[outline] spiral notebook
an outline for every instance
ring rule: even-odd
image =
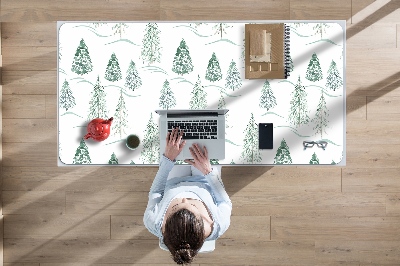
[[[288,70],[290,62],[290,28],[283,23],[277,23],[275,24],[245,24],[245,79],[286,79],[290,73]]]

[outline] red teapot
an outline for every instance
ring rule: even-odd
[[[87,126],[87,132],[88,132],[84,137],[84,139],[88,139],[91,138],[97,141],[102,141],[106,139],[107,139],[110,134],[110,130],[112,121],[113,121],[113,117],[109,118],[111,119],[106,120],[99,118],[93,119]]]

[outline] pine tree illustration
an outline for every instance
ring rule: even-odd
[[[280,146],[277,150],[277,151],[276,155],[274,159],[274,164],[290,164],[292,163],[292,159],[290,153],[289,148],[285,140],[283,138],[280,145]]]
[[[309,164],[319,164],[319,159],[317,157],[316,153],[314,152],[310,161]]]
[[[218,103],[218,109],[226,109],[226,104],[223,96],[221,93]],[[228,120],[229,114],[230,113],[226,113],[225,116],[225,127],[228,128],[229,128]]]
[[[205,79],[210,81],[213,82],[221,80],[222,78],[221,68],[220,67],[219,62],[214,52],[213,52],[212,56],[209,61],[206,72]]]
[[[134,63],[131,59],[130,64],[126,73],[126,76],[125,87],[133,91],[138,88],[141,87],[142,83],[142,81],[137,71],[135,63]]]
[[[301,83],[300,77],[299,75],[298,82],[295,86],[295,90],[292,93],[292,98],[290,102],[291,107],[290,108],[289,112],[288,121],[289,123],[298,127],[302,124],[306,124],[309,122],[308,109],[307,98],[307,94],[304,88]]]
[[[230,163],[231,164],[235,164],[233,160],[233,158]]]
[[[333,160],[332,159],[331,165],[335,165],[337,163]]]
[[[289,63],[288,70],[288,74],[294,71],[294,64],[291,56],[289,53]]]
[[[141,57],[140,57],[143,61],[143,65],[145,62],[149,65],[154,63],[155,62],[160,62],[161,57],[160,34],[157,23],[148,23],[147,25],[146,23],[145,33],[142,42]]]
[[[328,125],[329,122],[327,117],[329,116],[329,112],[327,108],[326,103],[324,96],[324,92],[322,91],[321,90],[321,95],[318,106],[317,105],[317,110],[313,119],[312,120],[315,124],[314,130],[316,130],[316,134],[320,133],[322,138],[323,133],[326,133],[325,129]]]
[[[226,34],[226,29],[232,27],[225,23],[217,23],[217,24],[213,26],[213,30],[215,30],[215,33],[213,34],[218,35],[216,34],[220,35],[221,40],[223,36],[223,34]]]
[[[92,63],[89,52],[88,48],[85,43],[83,38],[82,38],[78,47],[76,51],[72,65],[71,71],[79,75],[83,75],[88,73],[92,71],[93,69]]]
[[[88,148],[83,138],[82,138],[79,146],[76,150],[76,151],[75,155],[73,159],[73,164],[89,164],[91,163],[91,159],[89,153]]]
[[[326,84],[326,87],[334,91],[339,88],[343,86],[343,81],[339,73],[336,63],[332,60],[332,61],[329,68],[328,73]]]
[[[261,108],[265,108],[268,111],[273,108],[277,105],[276,100],[276,99],[268,81],[269,80],[265,80],[261,93],[260,101],[259,105]]]
[[[245,135],[243,147],[243,150],[240,157],[242,161],[249,163],[254,163],[261,162],[262,160],[261,154],[258,145],[258,130],[257,126],[255,122],[253,113],[251,113],[251,117],[245,131]]]
[[[119,80],[122,79],[121,70],[119,65],[118,60],[115,54],[116,53],[113,53],[108,63],[105,74],[105,79],[109,81],[114,82]]]
[[[133,165],[135,164],[133,160],[131,160],[130,164]]]
[[[95,118],[101,118],[106,119],[107,117],[106,96],[106,92],[105,94],[104,88],[100,83],[99,76],[97,79],[96,85],[95,85],[93,90],[91,93],[91,99],[89,103],[89,111],[88,120],[91,120]]]
[[[309,62],[306,74],[306,79],[307,79],[314,82],[317,81],[321,80],[323,77],[322,71],[321,68],[318,57],[317,56],[315,52]]]
[[[320,34],[320,38],[322,39],[323,35],[323,33],[326,33],[326,28],[327,28],[331,27],[326,23],[317,23],[313,28],[314,31],[315,29],[315,35]]]
[[[240,73],[237,68],[236,63],[232,60],[229,67],[227,74],[226,80],[225,87],[226,88],[233,90],[238,89],[242,86],[242,82],[241,80]]]
[[[62,86],[60,94],[60,107],[66,109],[67,112],[68,110],[68,109],[72,108],[76,105],[75,100],[75,99],[72,94],[72,92],[69,86],[69,83],[65,80]]]
[[[219,160],[217,159],[210,159],[210,164],[213,165],[218,165],[219,164]]]
[[[108,164],[118,164],[118,160],[114,152],[113,153],[111,156],[110,161],[109,159]]]
[[[159,106],[160,108],[165,109],[173,108],[176,104],[176,99],[173,92],[170,87],[168,80],[165,80],[165,81],[162,88],[160,97]]]
[[[122,89],[120,91],[120,95],[115,112],[114,116],[113,117],[114,119],[112,124],[114,135],[119,134],[121,139],[123,134],[127,134],[125,132],[125,128],[127,128],[128,124],[128,111],[126,107],[125,101],[123,96]]]
[[[104,23],[96,22],[97,23],[92,23],[95,28],[98,28],[102,26],[107,24],[108,23]]]
[[[124,33],[126,28],[128,28],[128,25],[125,23],[116,23],[112,28],[114,31],[114,35],[119,34],[120,36],[121,39],[122,37],[122,33]]]
[[[180,75],[186,74],[192,72],[193,70],[193,66],[191,57],[189,52],[189,48],[186,44],[185,40],[183,39],[182,39],[174,57],[172,71]]]
[[[206,109],[207,107],[207,94],[204,90],[204,88],[201,84],[200,76],[198,74],[198,79],[191,93],[192,95],[192,97],[189,103],[190,109]]]
[[[143,162],[147,162],[151,164],[158,162],[160,157],[160,153],[159,155],[160,149],[159,130],[158,125],[154,123],[153,118],[151,112],[151,116],[148,122],[146,129],[144,133],[143,144],[143,149],[141,152],[141,159]]]

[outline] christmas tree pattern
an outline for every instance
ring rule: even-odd
[[[170,82],[169,84],[168,80],[165,80],[163,87],[161,91],[161,94],[159,103],[159,107],[160,107],[163,109],[168,109],[173,108],[176,104],[176,99],[173,92],[170,87]]]
[[[204,88],[201,84],[200,76],[198,74],[198,79],[194,86],[194,87],[191,93],[192,95],[192,97],[189,103],[190,110],[191,109],[206,109],[207,107],[207,101],[206,96],[207,98],[207,94],[204,90]]]
[[[104,88],[100,83],[99,76],[97,79],[96,85],[95,85],[93,90],[91,93],[91,99],[89,103],[89,111],[88,120],[91,120],[95,118],[101,118],[106,119],[107,117],[106,96],[106,92],[105,94]]]
[[[332,159],[331,165],[336,165],[336,162],[333,160]]]
[[[108,63],[105,74],[105,79],[109,81],[114,82],[119,80],[122,79],[121,69],[120,68],[117,57],[116,57],[115,53],[113,53]]]
[[[239,89],[242,85],[241,76],[240,78],[240,73],[237,68],[236,63],[232,60],[229,67],[227,74],[225,86],[225,88],[232,90]]]
[[[91,163],[91,159],[89,153],[88,148],[83,138],[82,138],[79,146],[76,150],[76,151],[75,155],[73,159],[73,164],[89,164]]]
[[[92,71],[93,69],[92,63],[89,52],[88,48],[85,43],[83,38],[82,38],[78,47],[76,51],[72,65],[71,71],[79,75],[83,75],[88,73]]]
[[[143,162],[147,162],[148,164],[152,164],[157,162],[159,161],[160,153],[159,155],[160,149],[159,130],[158,125],[154,123],[153,118],[151,112],[151,116],[148,122],[146,129],[144,133],[143,144],[143,149],[141,152],[141,159]]]
[[[316,113],[313,119],[312,120],[315,124],[314,130],[316,130],[316,134],[320,133],[322,138],[323,133],[327,133],[326,132],[325,130],[328,125],[328,121],[329,122],[327,118],[329,115],[323,91],[321,91],[321,96],[318,104]]]
[[[343,81],[338,70],[336,63],[332,60],[332,61],[329,68],[328,73],[326,84],[326,87],[334,91],[337,89],[342,87],[343,85]]]
[[[142,41],[141,58],[143,61],[143,65],[145,62],[149,65],[154,63],[155,62],[160,62],[161,57],[160,34],[157,23],[148,23],[147,25],[146,23],[145,33]]]
[[[116,23],[112,28],[113,31],[114,29],[114,35],[119,34],[120,36],[121,39],[122,37],[122,33],[124,33],[126,28],[128,28],[128,25],[125,23]]]
[[[182,39],[174,57],[172,71],[180,75],[186,74],[192,72],[193,70],[193,66],[191,57],[189,52],[189,48],[186,44],[185,40],[183,39]]]
[[[225,100],[222,94],[221,93],[218,103],[218,109],[226,109],[226,105]],[[226,113],[225,116],[225,127],[228,128],[229,128],[228,121],[229,113]],[[226,131],[225,134],[227,134]]]
[[[276,155],[274,159],[274,164],[290,164],[292,163],[292,159],[290,153],[289,148],[285,140],[283,138],[280,145],[280,146],[277,150],[277,151]]]
[[[133,160],[131,160],[130,164],[133,165],[135,164]]]
[[[205,79],[210,81],[212,82],[221,80],[222,78],[221,68],[220,67],[219,62],[214,52],[213,52],[212,56],[209,61],[206,72]]]
[[[142,81],[137,71],[135,63],[131,60],[127,71],[126,74],[125,87],[133,91],[135,91],[135,89],[137,89],[142,85]]]
[[[314,82],[317,81],[321,80],[323,78],[322,71],[319,61],[318,57],[317,57],[316,53],[313,53],[312,57],[309,62],[306,74],[306,79]]]
[[[275,96],[274,95],[269,83],[268,80],[265,80],[261,93],[260,101],[259,106],[262,108],[264,108],[268,111],[273,108],[277,105]]]
[[[289,53],[289,64],[287,70],[288,75],[292,72],[294,71],[294,64],[291,56]]]
[[[295,90],[292,93],[292,100],[290,101],[290,105],[291,105],[289,113],[288,120],[289,123],[298,127],[302,124],[306,124],[309,122],[308,109],[307,98],[307,94],[304,88],[301,83],[300,76],[298,78],[298,82],[295,86]]]
[[[122,90],[120,90],[120,95],[115,112],[114,116],[113,117],[114,119],[112,124],[114,135],[119,134],[121,139],[123,134],[127,134],[125,132],[125,128],[127,128],[128,122],[128,112],[123,95]]]
[[[111,156],[110,161],[109,159],[108,164],[118,164],[118,160],[114,152],[113,153]]]
[[[317,157],[316,153],[314,152],[310,161],[309,164],[319,164],[319,159]]]
[[[72,94],[72,92],[69,86],[69,83],[65,80],[62,86],[60,94],[60,107],[66,109],[67,112],[68,110],[68,109],[72,108],[76,105],[75,100],[75,99]]]
[[[210,159],[210,164],[213,165],[218,165],[219,164],[219,160],[217,159]]]
[[[315,35],[320,34],[320,38],[322,39],[323,37],[323,33],[326,33],[326,29],[330,27],[327,23],[317,23],[313,28],[314,32],[315,30]]]
[[[223,34],[226,34],[226,29],[232,27],[225,23],[217,23],[217,24],[213,26],[213,30],[215,30],[214,35],[220,35],[220,37],[222,40]]]
[[[251,113],[251,117],[245,131],[245,135],[243,147],[243,151],[242,151],[240,159],[244,162],[250,163],[254,163],[261,162],[262,160],[261,154],[258,145],[258,130],[257,126],[255,122],[253,113]]]

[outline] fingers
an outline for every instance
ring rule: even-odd
[[[194,166],[194,162],[192,160],[186,159],[183,161],[189,164]]]
[[[199,147],[198,144],[193,144],[191,148],[191,152],[193,157],[198,159],[203,158],[203,156],[202,152]]]
[[[207,159],[208,159],[208,151],[205,145],[204,147],[203,145],[204,149],[204,154]]]

